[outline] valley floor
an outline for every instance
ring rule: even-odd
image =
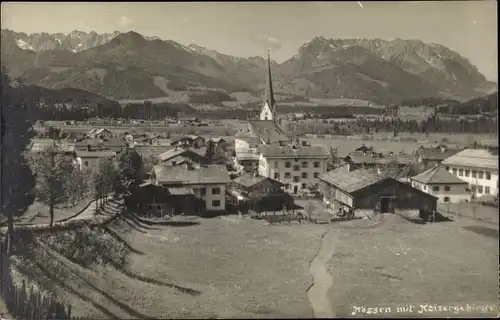
[[[265,222],[232,216],[209,219],[194,219],[192,225],[178,226],[147,225],[137,220],[121,220],[110,227],[110,234],[132,250],[124,267],[97,266],[85,268],[52,251],[45,259],[37,259],[36,267],[22,272],[40,282],[42,286],[55,291],[62,298],[72,304],[72,315],[99,318],[246,318],[309,317],[325,315],[347,316],[355,305],[375,306],[380,304],[417,303],[498,302],[498,229],[487,228],[473,221],[446,222],[421,225],[414,224],[397,216],[384,217],[380,225],[365,227],[353,220],[327,225],[302,224],[290,225],[269,225]]]

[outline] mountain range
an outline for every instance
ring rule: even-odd
[[[193,44],[185,46],[173,41],[165,41],[155,37],[145,37],[135,32],[102,34],[74,31],[67,35],[42,33],[32,34],[19,33],[6,29],[1,29],[1,59],[12,77],[22,77],[26,83],[55,89],[74,88],[93,92],[115,100],[165,99],[170,102],[186,102],[194,95],[209,92],[221,92],[243,102],[260,98],[265,81],[267,62],[263,57],[235,57]],[[311,99],[358,99],[371,101],[378,104],[394,104],[406,99],[429,97],[452,99],[463,101],[488,94],[496,90],[497,84],[489,81],[466,58],[444,46],[436,44],[428,44],[418,40],[342,39],[327,39],[323,37],[316,37],[298,49],[294,56],[282,63],[272,62],[273,80],[278,97],[300,101]]]

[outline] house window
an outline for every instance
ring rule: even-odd
[[[279,163],[277,162],[279,161],[275,161],[274,164],[274,168],[278,168]]]
[[[307,179],[307,173],[305,172],[304,171],[301,175],[303,179]]]
[[[290,179],[291,177],[291,173],[287,172],[284,174],[284,178],[286,179]]]
[[[457,168],[453,168],[452,171],[454,176],[455,175],[456,177],[457,173]]]
[[[465,170],[464,175],[465,177],[469,177],[470,175],[470,170]]]
[[[450,186],[444,186],[444,191],[450,191]]]
[[[286,168],[290,168],[291,167],[291,163],[292,162],[289,161],[285,162],[285,166]]]
[[[219,200],[213,200],[212,203],[212,207],[220,207],[221,203],[221,201]]]
[[[318,178],[319,177],[319,173],[317,172],[314,173],[314,178]]]
[[[425,185],[423,185],[423,190],[427,190],[427,186]]]
[[[477,188],[477,192],[481,194],[483,193],[483,186],[482,185],[478,185]]]
[[[485,176],[486,180],[491,180],[491,173],[489,172],[485,172]]]
[[[463,176],[463,172],[464,170],[463,169],[459,169],[458,171],[458,175],[461,176]]]
[[[293,170],[296,171],[300,171],[300,166],[298,165],[294,165]]]
[[[475,178],[476,178],[477,172],[478,171],[473,170],[472,173],[472,177]]]
[[[314,168],[319,168],[320,166],[320,162],[314,162]]]
[[[87,167],[89,166],[89,162],[88,161],[84,161],[84,166]]]
[[[490,193],[490,187],[486,186],[484,191],[486,191],[484,193],[489,195]]]
[[[293,178],[293,182],[299,182],[300,180],[299,176],[294,176]]]
[[[446,171],[449,171],[451,169],[449,168],[451,167],[447,166],[445,167]]]
[[[291,185],[290,184],[286,184],[285,187],[286,189],[290,189],[291,187]]]
[[[205,196],[206,194],[206,189],[204,188],[200,188],[201,196]]]
[[[439,186],[433,186],[432,189],[434,191],[439,191]]]
[[[278,180],[279,178],[279,173],[274,173],[274,179]]]
[[[160,211],[161,211],[162,207],[161,209],[161,204],[157,204],[156,207],[157,210]]]
[[[477,188],[477,186],[475,185],[471,185],[470,188],[471,192],[474,193],[476,192]]]
[[[478,173],[478,177],[479,179],[483,179],[484,177],[484,172],[483,171],[479,171]]]
[[[213,195],[217,195],[221,193],[221,189],[217,187],[216,188],[212,188],[212,193]]]
[[[302,183],[301,187],[303,188],[301,189],[306,189],[306,183]]]
[[[308,162],[307,161],[303,161],[302,164],[302,168],[308,168]]]
[[[444,197],[444,202],[449,202],[450,200],[450,198],[448,197]]]

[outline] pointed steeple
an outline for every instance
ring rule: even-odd
[[[268,70],[265,93],[263,106],[262,107],[260,116],[260,120],[269,120],[276,121],[276,102],[274,96],[273,88],[272,84],[271,63],[270,54],[268,48]]]
[[[266,87],[265,99],[268,104],[273,112],[274,114],[276,103],[274,96],[273,87],[272,83],[271,62],[270,55],[270,51],[268,48],[268,71]]]

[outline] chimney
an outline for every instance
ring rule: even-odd
[[[256,172],[254,172],[253,175],[254,177],[258,177],[258,173]]]
[[[89,143],[87,146],[87,151],[91,151],[91,146]]]
[[[350,172],[351,172],[352,168],[350,163],[347,163],[347,171]]]
[[[302,146],[307,146],[307,141],[306,140],[302,140]]]
[[[377,167],[377,174],[382,174],[382,171],[380,167]]]

